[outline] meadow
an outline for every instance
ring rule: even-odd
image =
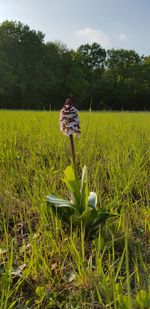
[[[67,225],[51,211],[51,207],[46,202],[46,195],[53,193],[65,197],[68,193],[62,180],[64,169],[70,164],[71,156],[70,146],[68,138],[59,132],[59,112],[0,111],[0,309],[52,308],[77,309],[83,308],[94,309],[150,309],[150,303],[150,113],[108,112],[80,112],[81,132],[80,138],[75,138],[78,173],[81,174],[82,167],[86,164],[88,168],[90,190],[96,192],[98,197],[98,208],[104,207],[115,215],[114,219],[101,226],[95,239],[84,239],[82,231],[71,227]]]

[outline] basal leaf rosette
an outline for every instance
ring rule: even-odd
[[[99,208],[97,205],[97,195],[94,191],[89,192],[87,167],[85,165],[82,170],[82,176],[80,181],[76,180],[73,167],[70,165],[65,169],[64,174],[64,178],[63,180],[66,185],[68,191],[70,196],[70,200],[63,199],[60,197],[51,194],[51,195],[47,196],[47,202],[51,205],[53,210],[57,210],[56,212],[64,221],[68,222],[72,222],[73,226],[80,228],[82,227],[85,233],[85,237],[93,238],[97,233],[100,227],[100,226],[104,225],[107,220],[113,215],[104,208]]]

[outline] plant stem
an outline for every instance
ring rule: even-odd
[[[129,237],[128,230],[128,226],[126,227],[125,238],[125,252],[126,268],[126,278],[127,286],[128,300],[129,308],[133,309],[132,308],[132,303],[131,294],[130,281],[129,266],[129,256],[128,247]]]
[[[77,173],[76,164],[76,160],[75,149],[74,144],[73,135],[71,135],[69,136],[70,140],[71,150],[72,152],[73,164],[75,177],[77,178]]]

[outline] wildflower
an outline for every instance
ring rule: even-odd
[[[74,134],[74,133],[78,135],[79,137],[80,133],[80,123],[78,115],[78,111],[77,110],[73,105],[72,100],[69,98],[67,98],[65,102],[63,107],[60,112],[60,129],[62,133],[68,136],[70,136]]]
[[[69,98],[67,98],[65,102],[63,107],[60,112],[60,129],[62,133],[68,136],[70,140],[71,150],[72,154],[73,162],[75,177],[77,178],[76,160],[74,143],[73,136],[74,133],[78,135],[79,136],[81,131],[80,128],[80,123],[77,110],[73,105],[72,100]]]

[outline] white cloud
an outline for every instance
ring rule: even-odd
[[[126,40],[127,37],[126,36],[124,33],[121,33],[119,36],[119,40],[122,41]]]
[[[102,47],[109,48],[111,44],[110,45],[110,40],[108,36],[103,33],[103,31],[99,30],[97,30],[87,27],[84,28],[77,31],[76,32],[76,37],[78,41],[78,45],[84,44],[86,43],[93,44],[91,43],[95,42],[99,43]]]

